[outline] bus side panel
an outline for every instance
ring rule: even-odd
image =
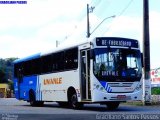
[[[40,100],[47,101],[68,101],[67,95],[67,91],[69,87],[73,87],[77,92],[77,90],[80,91],[79,76],[78,78],[79,74],[79,70],[72,70],[70,71],[61,72],[57,73],[54,73],[42,75],[39,76],[39,85],[37,85],[37,89],[40,93],[38,97]],[[78,98],[80,97],[79,95]]]
[[[18,85],[18,81],[15,77],[14,82],[14,91],[15,97],[16,99],[20,99],[19,96]]]
[[[31,90],[35,91],[34,92],[36,96],[36,89],[37,81],[38,77],[36,76],[31,76],[27,77],[24,77],[22,81],[21,81],[19,84],[17,79],[16,78],[14,83],[15,89],[15,95],[17,99],[22,99],[27,101],[28,99],[29,101],[29,91]]]
[[[36,96],[36,89],[37,81],[38,77],[36,76],[31,76],[29,77],[24,77],[23,81],[24,80],[25,81],[21,84],[21,88],[19,89],[23,89],[21,91],[21,95],[24,99],[25,100],[29,100],[29,90],[33,90]]]

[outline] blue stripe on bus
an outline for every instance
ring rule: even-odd
[[[108,85],[108,83],[104,81],[100,81],[101,84],[105,89],[108,93],[112,92],[112,88]]]
[[[110,90],[110,87],[107,87],[107,92],[111,91]]]
[[[27,61],[30,60],[38,58],[40,58],[41,53],[36,53],[38,54],[35,54],[31,56],[19,59],[18,59],[13,62],[14,64]]]
[[[39,100],[39,88],[38,90],[39,86],[38,88],[39,84],[39,77],[37,77],[37,81],[36,92],[37,90],[36,94],[37,98],[36,96],[37,99],[35,100]]]
[[[105,88],[106,84],[106,82],[102,81],[100,81],[101,85]]]
[[[39,77],[38,78],[38,96],[39,96],[38,100],[40,100],[40,88]]]
[[[112,88],[111,90],[110,88],[109,93],[112,92]]]
[[[42,90],[41,92],[41,102],[42,100]]]
[[[38,101],[42,101],[42,96],[41,85],[39,77],[37,79],[37,96],[38,100],[37,98]]]
[[[38,82],[39,88],[38,87],[39,91],[39,99],[41,102],[41,86],[38,78]]]
[[[36,100],[40,101],[40,85],[39,81],[39,77],[38,75],[37,82],[37,95],[38,99]]]
[[[36,100],[38,100],[38,94],[36,94]],[[36,93],[38,93],[38,89],[36,87]],[[38,79],[37,82],[36,86],[38,86]]]
[[[106,81],[105,89],[109,88],[108,87],[108,85]]]

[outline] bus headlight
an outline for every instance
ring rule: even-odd
[[[94,84],[95,88],[100,91],[105,92],[106,92],[105,88],[102,86]]]
[[[100,91],[105,92],[105,90],[103,86],[102,88],[101,86]]]
[[[100,86],[98,85],[96,85],[96,87],[98,90]]]

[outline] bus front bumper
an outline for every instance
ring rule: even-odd
[[[100,102],[115,101],[142,101],[142,94],[143,92],[141,88],[139,91],[135,91],[131,93],[111,93],[103,92],[98,90],[94,90],[92,94],[92,102]]]

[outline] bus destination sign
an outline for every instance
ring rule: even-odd
[[[96,45],[99,46],[118,46],[127,47],[131,47],[138,48],[138,41],[130,39],[124,38],[97,38],[96,41]]]

